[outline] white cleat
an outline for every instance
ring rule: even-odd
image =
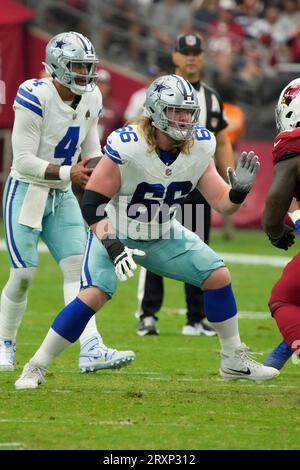
[[[5,340],[0,340],[0,371],[13,371],[14,369],[14,361],[16,348],[16,344],[13,340],[7,339],[3,339]]]
[[[217,335],[216,331],[210,326],[206,320],[202,320],[199,322],[197,322],[193,324],[187,324],[183,326],[182,330],[182,334],[186,336],[200,336],[202,335],[210,337],[215,336]]]
[[[120,351],[106,347],[102,342],[98,336],[93,336],[85,342],[85,343],[81,348],[79,355],[79,369],[83,372],[92,372],[104,369],[116,369],[127,366],[135,359],[135,355],[133,351]]]
[[[262,381],[273,379],[279,375],[279,371],[272,367],[267,367],[251,358],[249,354],[249,349],[244,343],[238,348],[236,349],[233,355],[229,356],[221,353],[221,365],[219,372],[222,377],[228,380],[247,379],[247,380]]]
[[[137,335],[141,336],[142,337],[148,335],[159,335],[159,331],[157,327],[155,317],[149,316],[139,320],[137,331]]]
[[[29,362],[24,367],[21,375],[17,381],[15,382],[15,386],[16,390],[31,389],[35,389],[40,385],[45,382],[45,377],[47,370],[44,368],[33,363]]]

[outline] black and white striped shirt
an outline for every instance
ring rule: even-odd
[[[216,133],[224,129],[229,125],[224,114],[223,103],[221,98],[217,92],[206,84],[200,81],[197,82],[192,84],[198,93],[198,97],[200,109],[200,117],[199,119],[200,123],[213,133]]]

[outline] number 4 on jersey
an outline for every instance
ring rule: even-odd
[[[54,158],[59,158],[64,159],[61,165],[72,165],[72,158],[76,151],[79,138],[79,134],[80,128],[78,125],[73,127],[69,127],[65,135],[60,141],[55,148],[54,154]]]

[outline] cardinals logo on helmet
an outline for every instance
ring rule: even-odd
[[[293,84],[286,89],[284,94],[281,100],[281,103],[285,103],[285,104],[289,105],[293,99],[297,96],[300,90],[300,84]]]

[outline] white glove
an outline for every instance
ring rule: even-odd
[[[129,277],[133,277],[135,269],[137,268],[137,266],[133,259],[133,255],[140,256],[145,256],[145,252],[141,250],[137,249],[131,249],[125,246],[123,250],[114,260],[115,268],[116,275],[120,281],[126,281]]]

